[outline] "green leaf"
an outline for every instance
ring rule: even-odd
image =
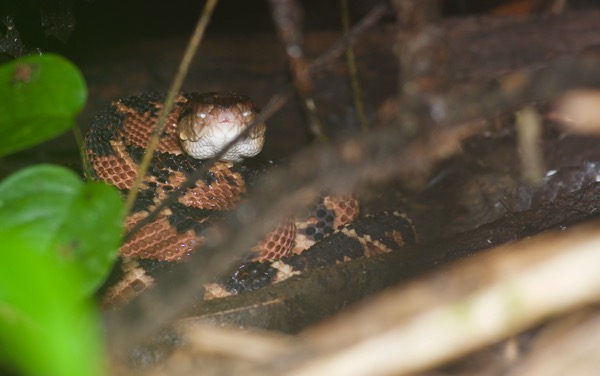
[[[11,254],[4,255],[0,269],[0,346],[3,350],[0,354],[1,364],[31,375],[48,375],[57,376],[68,375],[79,376],[88,375],[99,376],[105,374],[105,352],[102,347],[103,339],[96,311],[89,299],[81,299],[79,287],[82,277],[81,273],[72,265],[59,262],[56,257],[38,252],[34,243],[24,243],[20,237],[0,229],[0,237],[2,244],[2,252]]]
[[[83,107],[87,94],[85,82],[79,70],[70,62],[59,56],[49,54],[41,56],[28,56],[0,66],[0,156],[29,147],[56,136],[73,126],[75,117]]]
[[[106,278],[116,258],[121,235],[123,212],[120,195],[114,187],[99,183],[85,183],[74,173],[66,168],[48,165],[38,165],[20,171],[6,178],[0,185],[0,229],[10,233],[16,238],[29,245],[39,253],[54,254],[61,263],[74,263],[85,276],[79,285],[80,295],[92,295]],[[8,252],[0,237],[0,252]]]
[[[0,361],[30,375],[105,375],[105,355],[102,346],[103,340],[96,311],[91,303],[91,295],[105,279],[113,264],[121,237],[123,210],[119,192],[113,187],[98,183],[85,183],[74,173],[66,168],[48,165],[38,165],[20,171],[0,182],[0,289]]]

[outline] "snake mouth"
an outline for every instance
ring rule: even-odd
[[[220,151],[222,149],[239,136],[243,129],[243,127],[238,124],[231,122],[220,122],[217,124],[213,125],[204,132],[200,138],[204,139],[205,145],[210,147],[214,150]]]
[[[216,117],[217,117],[217,123],[222,124],[227,124],[231,123],[237,126],[244,126],[243,122],[238,119],[241,116],[234,114],[232,110],[226,109],[221,109],[218,113]]]

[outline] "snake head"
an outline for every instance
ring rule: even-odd
[[[198,159],[208,159],[213,157],[250,125],[258,112],[252,101],[246,96],[230,92],[228,93],[208,93],[192,96],[182,107],[178,122],[178,132],[181,145],[183,150],[192,157]],[[219,160],[230,162],[240,162],[245,158],[255,156],[261,151],[264,144],[264,136],[266,128],[265,124],[260,124],[254,127],[248,136],[240,140],[230,148]]]

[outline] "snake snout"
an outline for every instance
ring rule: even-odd
[[[234,123],[236,120],[237,116],[232,111],[228,110],[222,110],[218,113],[217,118],[217,122],[220,123]]]

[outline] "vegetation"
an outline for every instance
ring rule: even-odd
[[[35,165],[23,169],[0,182],[0,332],[0,347],[4,349],[0,357],[1,367],[27,374],[64,375],[100,375],[105,373],[103,343],[98,315],[91,298],[112,268],[121,236],[123,210],[119,193],[115,188],[99,183],[82,181],[78,174],[64,167],[48,165]],[[78,69],[63,58],[53,55],[23,57],[0,66],[0,157],[45,141],[71,128],[75,123],[75,117],[83,107],[87,94],[86,85]]]

